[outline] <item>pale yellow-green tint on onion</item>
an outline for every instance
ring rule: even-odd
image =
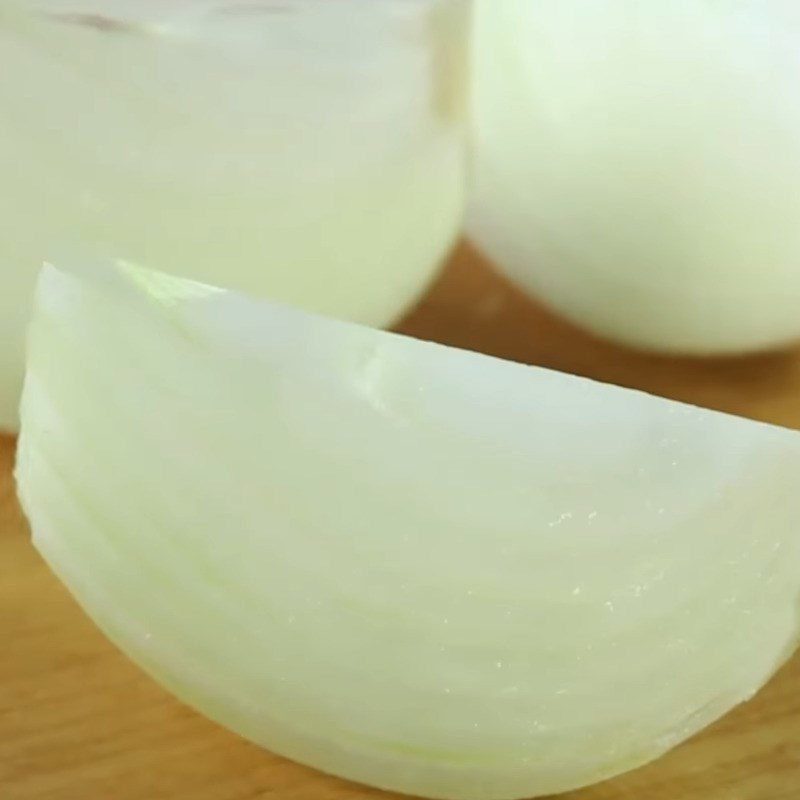
[[[85,2],[69,8],[57,0],[0,1],[0,219],[0,429],[15,429],[23,366],[24,336],[36,275],[43,261],[74,250],[133,261],[374,326],[390,325],[421,295],[459,233],[464,200],[466,165],[465,61],[467,4],[462,0],[336,0],[293,0],[290,8],[261,3],[188,2]]]
[[[131,266],[82,264],[65,271],[50,266],[42,275],[31,333],[17,477],[37,547],[96,622],[124,651],[181,698],[233,730],[281,754],[340,776],[412,794],[460,800],[519,798],[571,789],[643,763],[675,745],[753,694],[789,655],[796,644],[800,553],[800,437],[792,432],[541,369],[526,367],[319,317],[225,291],[207,290]]]
[[[793,0],[727,2],[596,0],[477,0],[475,27],[474,199],[469,228],[476,241],[516,282],[580,324],[600,334],[648,349],[702,354],[743,352],[775,348],[800,337],[800,102],[800,6]]]

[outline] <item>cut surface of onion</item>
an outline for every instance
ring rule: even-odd
[[[122,650],[182,699],[232,730],[280,754],[345,778],[432,798],[495,800],[559,792],[610,777],[662,754],[755,693],[795,648],[800,567],[800,438],[796,433],[537,368],[528,367],[332,320],[120,263],[45,269],[41,277],[31,335],[16,479],[37,548],[92,618]]]

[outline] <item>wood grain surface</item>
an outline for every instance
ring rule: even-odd
[[[11,475],[14,442],[0,438],[0,800],[377,800],[391,796],[340,781],[285,761],[239,739],[176,702],[107,643],[51,575],[33,549],[14,497]],[[632,353],[584,335],[526,299],[488,269],[474,253],[463,247],[422,304],[400,327],[410,334],[530,363],[541,364],[800,429],[800,351],[739,360],[703,361],[668,359]],[[756,699],[660,761],[614,781],[565,796],[569,800],[800,800],[800,658],[795,658]]]

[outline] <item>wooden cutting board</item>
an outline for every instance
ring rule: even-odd
[[[11,476],[13,441],[0,439],[0,800],[365,800],[391,797],[289,763],[243,741],[174,701],[106,642],[50,574],[29,543],[27,530],[14,498]],[[588,337],[527,300],[489,270],[474,253],[463,247],[420,307],[400,326],[407,333],[520,361],[541,364],[800,429],[800,351],[733,361],[700,361],[665,359],[628,352]],[[570,800],[800,800],[800,658],[796,658],[756,699],[659,762],[617,780],[566,796]]]

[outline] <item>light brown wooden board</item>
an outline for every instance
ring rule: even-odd
[[[377,800],[391,796],[340,781],[285,761],[243,741],[174,701],[106,642],[50,574],[29,543],[28,533],[15,501],[11,477],[13,442],[0,438],[0,800]],[[588,337],[529,301],[487,269],[476,255],[463,247],[421,306],[400,327],[411,334],[530,363],[542,364],[793,427],[800,427],[800,351],[733,361],[691,361],[638,355]],[[756,699],[655,764],[608,783],[568,795],[568,800],[800,800],[800,658],[796,658]]]

